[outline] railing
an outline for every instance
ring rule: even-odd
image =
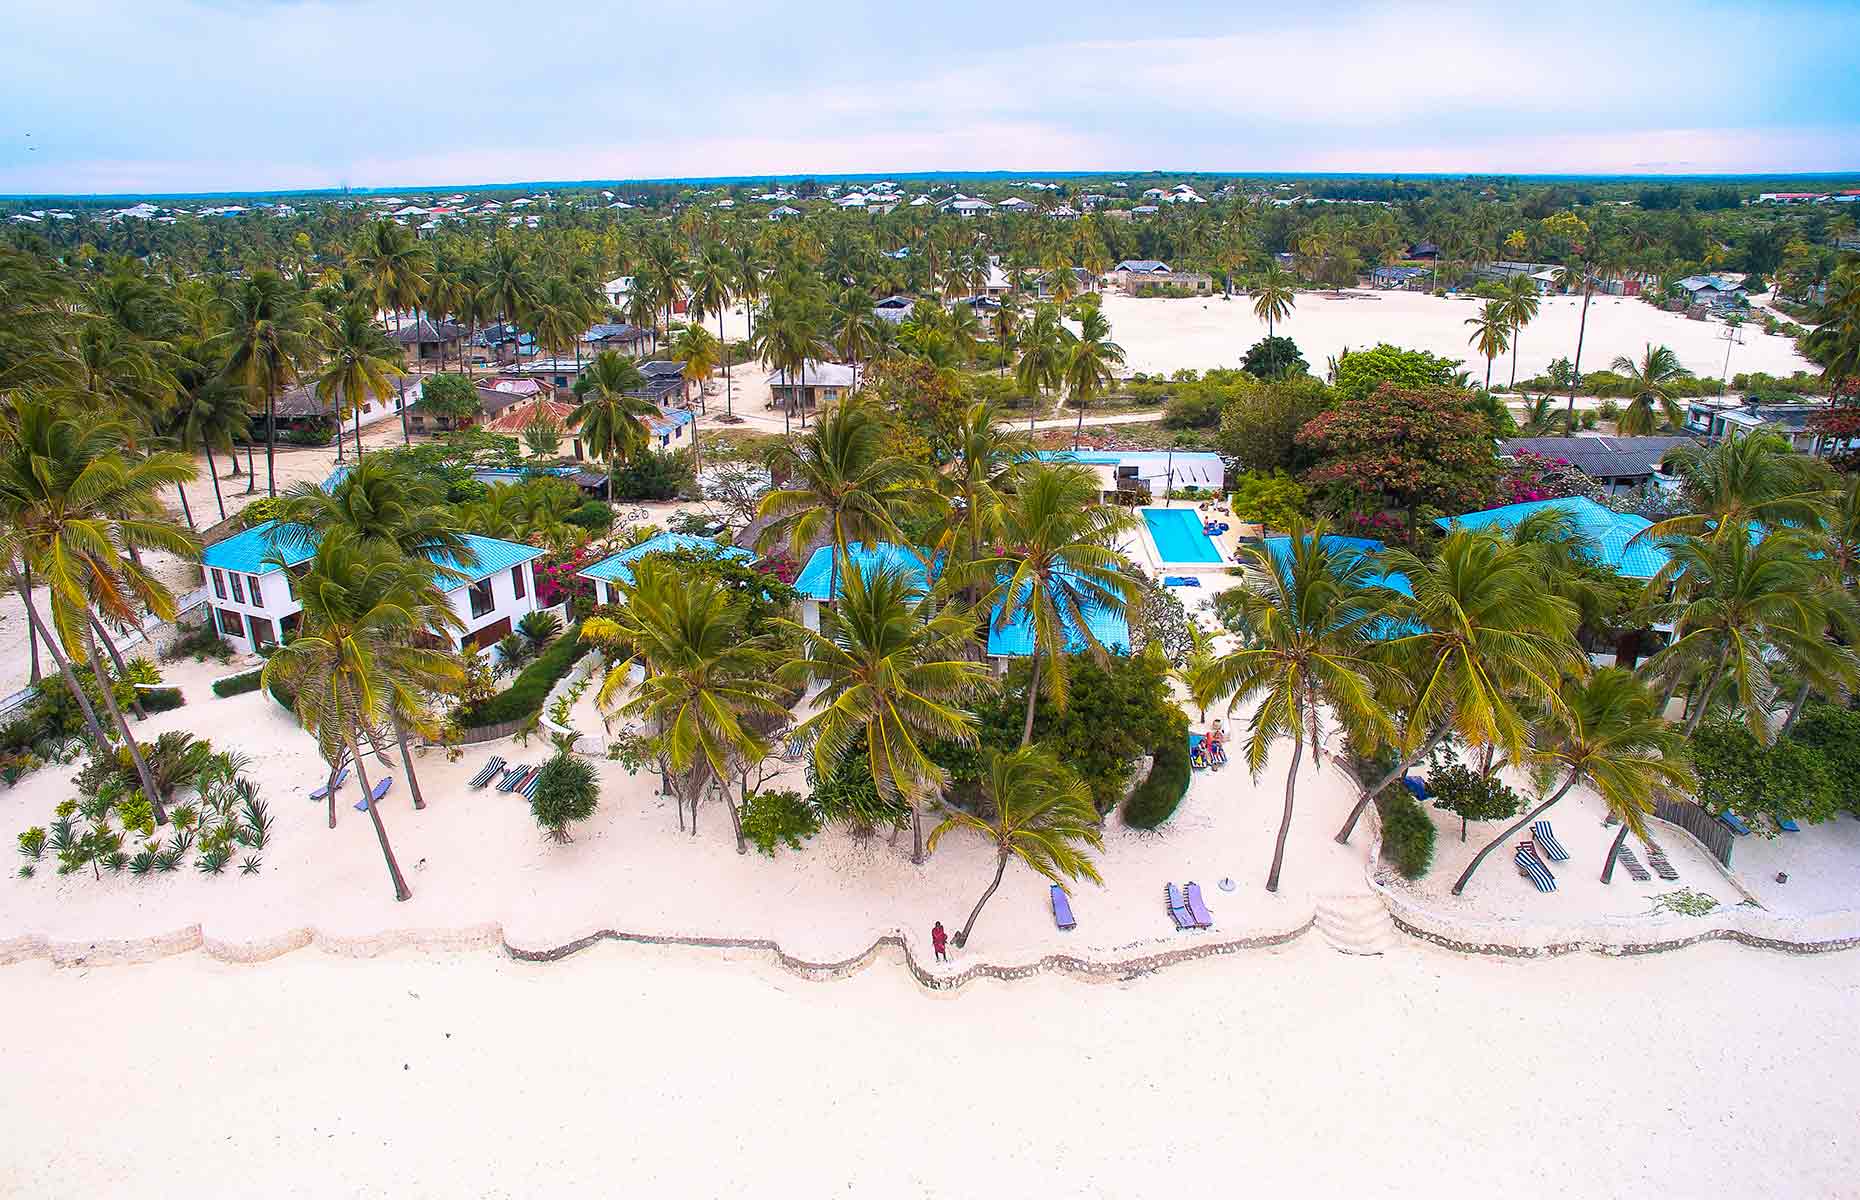
[[[1724,824],[1696,803],[1685,801],[1676,802],[1662,800],[1655,803],[1655,815],[1662,820],[1679,827],[1691,834],[1726,868],[1730,867],[1734,835]]]

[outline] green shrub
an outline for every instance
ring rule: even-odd
[[[147,713],[156,713],[168,711],[180,707],[185,703],[179,687],[166,687],[138,688],[138,695],[143,708]]]
[[[162,654],[163,658],[170,661],[191,657],[198,661],[210,657],[222,662],[228,661],[234,654],[233,648],[209,623],[190,630],[170,645]]]
[[[1787,740],[1818,752],[1826,763],[1839,805],[1860,815],[1860,711],[1823,703],[1814,703],[1806,707]]]
[[[1172,816],[1186,792],[1191,776],[1185,729],[1180,736],[1171,739],[1155,749],[1151,771],[1131,794],[1124,807],[1124,822],[1134,829],[1155,830]]]
[[[238,515],[245,528],[251,528],[277,517],[282,501],[279,497],[263,497],[248,504]]]
[[[478,704],[461,707],[455,714],[456,724],[468,729],[522,719],[538,713],[549,691],[591,647],[580,640],[575,629],[571,628],[567,634],[557,640],[527,665],[506,689]]]
[[[615,518],[611,506],[602,501],[590,500],[568,513],[563,519],[568,523],[595,532],[604,532],[612,526]]]
[[[216,696],[228,697],[247,693],[258,689],[261,681],[262,669],[254,669],[249,671],[213,682],[212,689]]]
[[[1236,481],[1236,487],[1231,499],[1232,512],[1237,520],[1261,523],[1271,529],[1281,531],[1289,529],[1293,523],[1307,515],[1309,502],[1306,490],[1283,471],[1243,473]]]
[[[1405,879],[1419,879],[1427,873],[1434,856],[1436,829],[1420,802],[1403,786],[1398,783],[1382,792],[1376,799],[1383,826],[1382,854]]]
[[[591,763],[571,753],[558,751],[541,769],[530,804],[534,817],[550,838],[560,842],[572,841],[568,831],[569,822],[587,820],[595,811],[598,801],[598,784],[595,770]]]
[[[741,823],[744,836],[760,853],[772,857],[780,844],[792,850],[800,850],[806,840],[817,834],[821,826],[820,816],[812,805],[799,793],[789,789],[759,793],[750,799],[741,812]]]
[[[1467,824],[1471,820],[1486,821],[1507,819],[1517,814],[1521,800],[1516,792],[1495,775],[1488,777],[1455,763],[1429,771],[1426,784],[1434,798],[1434,806],[1462,817],[1462,841],[1466,840]]]

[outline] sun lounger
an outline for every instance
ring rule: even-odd
[[[391,787],[392,781],[392,776],[385,776],[376,783],[369,796],[357,801],[354,807],[357,811],[367,812],[371,803],[376,803],[387,794]]]
[[[526,799],[533,799],[539,783],[542,769],[539,767],[531,773],[529,777],[517,791]]]
[[[1727,809],[1718,814],[1718,820],[1729,828],[1735,834],[1739,836],[1748,836],[1751,831],[1749,825],[1745,822],[1731,810]]]
[[[1646,882],[1651,880],[1652,876],[1640,862],[1630,847],[1624,843],[1619,849],[1617,859],[1632,879],[1638,882]]]
[[[474,789],[481,789],[503,770],[505,763],[501,757],[493,756],[470,781],[469,786]]]
[[[805,739],[797,737],[786,739],[781,757],[783,761],[796,763],[804,761],[807,757],[808,751]]]
[[[1416,800],[1424,802],[1431,798],[1431,793],[1423,779],[1409,775],[1403,775],[1401,782],[1408,789]]]
[[[1205,929],[1211,927],[1213,922],[1205,903],[1198,883],[1192,881],[1187,884],[1185,897],[1188,912],[1196,927]]]
[[[511,793],[520,785],[530,769],[527,764],[517,764],[507,768],[504,778],[497,786],[498,791],[504,793]]]
[[[1174,883],[1166,883],[1166,900],[1168,909],[1175,926],[1179,930],[1195,927],[1184,900]]]
[[[1672,881],[1679,879],[1679,874],[1665,855],[1662,848],[1655,842],[1649,840],[1645,842],[1649,863],[1656,874],[1665,880]]]
[[[1514,858],[1520,872],[1541,894],[1555,891],[1557,886],[1555,878],[1541,859],[1537,856],[1533,843],[1527,840],[1518,845]]]
[[[1057,928],[1061,930],[1071,930],[1075,928],[1076,922],[1069,903],[1069,898],[1062,886],[1053,883],[1050,887],[1050,899],[1054,920]]]
[[[336,775],[333,789],[327,781],[314,790],[310,795],[311,800],[321,800],[327,797],[332,790],[340,790],[347,780],[349,773],[349,768],[345,766]]]
[[[1536,848],[1551,861],[1564,862],[1569,860],[1569,855],[1555,838],[1550,823],[1546,821],[1539,821],[1530,826]]]
[[[1800,826],[1796,821],[1786,818],[1778,818],[1778,824],[1780,829],[1785,832],[1800,832]]]

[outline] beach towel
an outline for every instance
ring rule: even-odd
[[[1518,845],[1514,858],[1520,873],[1532,883],[1541,894],[1556,891],[1556,880],[1547,867],[1537,855],[1532,842],[1526,841]]]
[[[1617,860],[1624,868],[1632,879],[1638,882],[1646,882],[1651,880],[1652,876],[1640,862],[1629,846],[1624,843],[1620,848],[1617,855]]]
[[[1211,928],[1213,921],[1205,904],[1199,884],[1191,880],[1186,887],[1186,904],[1189,915],[1197,928]]]
[[[1050,886],[1050,899],[1054,920],[1057,928],[1061,930],[1072,930],[1076,924],[1069,902],[1069,898],[1061,885],[1054,884]]]
[[[327,781],[315,789],[310,795],[311,800],[321,800],[327,797],[332,789]],[[345,766],[337,773],[334,784],[334,790],[340,790],[347,780],[349,773],[349,768]]]
[[[392,776],[387,776],[377,782],[370,795],[358,800],[354,806],[357,811],[366,812],[372,802],[377,802],[386,795],[392,785]]]
[[[1409,790],[1416,800],[1424,802],[1431,798],[1431,794],[1425,782],[1417,777],[1404,775],[1401,781],[1404,786]]]
[[[469,786],[474,789],[480,789],[490,782],[497,774],[501,772],[505,764],[503,759],[498,756],[493,756],[470,781]]]
[[[1171,917],[1178,930],[1194,927],[1194,922],[1188,911],[1184,900],[1173,881],[1166,884],[1166,902]]]
[[[1549,860],[1557,862],[1568,861],[1569,855],[1555,838],[1550,823],[1546,821],[1534,822],[1531,828],[1535,845]]]
[[[1731,810],[1727,809],[1718,814],[1718,819],[1729,828],[1738,836],[1748,836],[1751,831],[1749,826]]]

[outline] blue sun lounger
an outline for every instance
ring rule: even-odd
[[[510,793],[523,783],[530,769],[527,764],[518,764],[507,768],[504,778],[497,786],[498,791],[504,793]]]
[[[1196,927],[1204,929],[1211,927],[1213,922],[1205,903],[1198,883],[1191,881],[1186,885],[1186,905],[1191,919]]]
[[[1731,810],[1727,809],[1718,814],[1719,821],[1727,826],[1735,834],[1739,836],[1748,836],[1751,832],[1750,826]]]
[[[1174,883],[1170,882],[1166,884],[1166,898],[1168,910],[1177,930],[1195,928],[1194,920],[1189,913],[1185,901]]]
[[[542,768],[538,767],[531,773],[529,777],[518,790],[518,794],[522,795],[525,799],[533,799],[539,783]]]
[[[1547,820],[1533,823],[1531,830],[1536,847],[1551,861],[1560,862],[1568,861],[1569,855],[1555,838],[1550,824]]]
[[[1409,775],[1403,775],[1401,782],[1408,789],[1416,800],[1424,802],[1431,798],[1431,793],[1423,779]]]
[[[377,782],[369,796],[357,801],[353,807],[358,811],[367,812],[371,803],[377,802],[387,794],[392,784],[392,776],[386,776]]]
[[[336,774],[333,789],[327,781],[310,793],[310,799],[315,800],[322,800],[328,796],[332,790],[340,790],[347,780],[349,773],[349,768],[345,766]]]
[[[1778,818],[1778,824],[1780,829],[1785,832],[1800,832],[1800,826],[1796,821],[1786,818]]]
[[[470,781],[469,786],[474,789],[481,789],[502,771],[505,765],[505,760],[498,756],[493,756]]]
[[[1072,930],[1077,924],[1071,909],[1068,895],[1060,884],[1051,884],[1050,889],[1050,899],[1054,920],[1057,928],[1061,930]]]
[[[1532,883],[1540,893],[1547,893],[1555,891],[1557,887],[1556,881],[1545,863],[1537,856],[1534,845],[1531,841],[1525,841],[1518,845],[1514,859],[1520,873]]]

